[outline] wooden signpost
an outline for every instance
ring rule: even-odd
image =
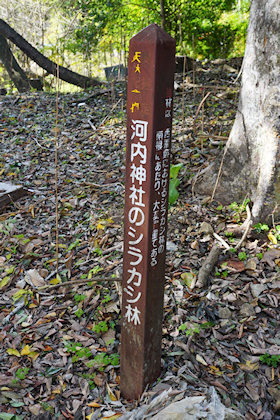
[[[156,380],[161,370],[161,354],[163,303],[165,272],[165,255],[167,224],[171,133],[175,55],[175,40],[155,24],[151,24],[130,40],[128,75],[127,112],[127,141],[126,154],[124,240],[122,314],[121,349],[121,393],[125,399],[139,399],[146,385]]]

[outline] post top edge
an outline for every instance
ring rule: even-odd
[[[140,40],[146,41],[144,40],[167,42],[174,42],[175,44],[175,39],[155,23],[152,23],[146,27],[139,32],[131,38],[131,42],[133,40],[142,41]]]

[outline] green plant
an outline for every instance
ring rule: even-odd
[[[105,367],[111,364],[111,365],[116,366],[119,364],[119,355],[115,353],[110,355],[108,355],[104,352],[100,353],[101,354],[96,355],[94,359],[86,363],[89,368],[94,367],[94,366],[100,370],[100,371],[104,370]]]
[[[77,239],[71,244],[70,245],[68,248],[68,251],[70,251],[74,248],[78,247],[79,243],[79,239]]]
[[[274,236],[276,240],[275,242],[279,241],[280,239],[280,225],[276,225],[275,228],[271,229],[268,235],[268,237],[274,244],[273,237]]]
[[[259,260],[261,260],[263,257],[263,253],[261,252],[259,253],[256,254],[256,255]]]
[[[76,303],[78,303],[85,300],[87,296],[83,294],[79,295],[80,294],[76,294],[75,296],[74,294],[74,299]]]
[[[215,267],[215,274],[218,278],[221,274],[221,273],[219,269],[217,268],[219,267]]]
[[[108,326],[106,321],[100,321],[100,322],[94,325],[93,327],[93,331],[95,331],[97,333],[104,332],[108,331]]]
[[[109,295],[105,295],[101,302],[103,303],[107,303],[111,300],[111,296]]]
[[[199,334],[202,329],[212,328],[211,327],[215,324],[212,322],[208,322],[201,324],[191,322],[187,322],[182,324],[181,324],[178,329],[184,332],[185,332],[186,336],[192,336],[195,334]]]
[[[271,355],[271,357],[268,353],[264,353],[266,354],[260,356],[260,361],[263,363],[267,364],[268,366],[272,366],[276,368],[277,368],[278,362],[280,365],[280,354],[276,355]]]
[[[228,237],[229,237],[229,238],[234,236],[233,232],[231,232],[225,231],[225,236]]]
[[[269,228],[267,224],[258,223],[254,225],[254,229],[256,233],[259,233],[269,231]]]
[[[245,261],[247,257],[246,254],[247,253],[243,251],[243,252],[238,253],[238,257],[240,261]]]
[[[23,368],[18,368],[15,374],[16,377],[21,380],[24,380],[30,369],[30,368],[25,367]]]
[[[229,238],[229,242],[232,243],[234,242],[234,233],[232,232],[225,231],[225,236]]]
[[[241,216],[242,218],[242,214],[246,209],[246,207],[250,200],[249,199],[245,199],[243,203],[241,204],[240,205],[235,202],[231,203],[229,206],[229,207],[234,213],[234,217],[237,222],[240,222]]]
[[[84,312],[80,307],[75,313],[75,314],[78,318],[82,318],[81,317],[84,313]]]
[[[216,267],[215,268],[215,275],[217,276],[221,276],[222,274],[222,277],[226,278],[228,276],[227,263],[228,262],[225,262],[220,265],[220,268]]]
[[[96,375],[96,373],[92,373],[94,374],[81,374],[77,376],[80,376],[85,379],[88,380],[89,387],[92,391],[95,387],[95,385],[94,381],[93,381]]]
[[[177,189],[180,183],[180,181],[178,178],[178,174],[183,165],[183,163],[182,163],[175,165],[171,165],[170,170],[170,175],[169,194],[169,202],[170,204],[174,204],[178,198],[179,197],[179,193]]]
[[[73,353],[72,360],[73,363],[77,362],[81,359],[85,357],[85,358],[89,358],[91,356],[91,352],[89,348],[85,348],[82,344],[78,342],[79,343],[68,342],[64,341],[65,347],[68,353]]]
[[[103,269],[98,266],[95,267],[89,270],[88,275],[87,273],[87,277],[88,279],[92,279],[92,276],[96,274],[100,271],[103,271],[101,270]]]

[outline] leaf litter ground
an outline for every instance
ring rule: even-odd
[[[0,286],[1,290],[0,335],[0,418],[7,419],[75,419],[120,418],[130,411],[150,406],[158,395],[169,396],[144,415],[149,419],[171,401],[206,395],[210,387],[215,388],[224,406],[234,408],[247,419],[280,419],[280,346],[279,313],[280,281],[278,276],[280,253],[276,229],[268,235],[264,226],[251,230],[238,253],[223,250],[204,288],[194,287],[198,272],[214,243],[213,230],[233,249],[239,240],[237,233],[239,224],[246,218],[245,206],[240,203],[226,207],[215,201],[192,195],[192,185],[197,176],[220,152],[230,131],[236,110],[238,87],[234,71],[219,62],[196,69],[194,86],[193,73],[188,73],[184,81],[178,75],[175,99],[173,129],[172,164],[184,164],[180,172],[179,199],[169,208],[169,227],[167,247],[161,378],[148,388],[137,403],[122,400],[119,389],[120,317],[123,225],[125,126],[125,82],[118,82],[105,94],[101,92],[58,95],[41,93],[1,97],[0,144],[0,180],[23,184],[28,195],[0,210]],[[58,246],[56,238],[55,157],[55,135],[58,143]],[[54,122],[58,103],[58,125]],[[209,91],[207,101],[200,103]],[[58,249],[58,271],[56,266]]]

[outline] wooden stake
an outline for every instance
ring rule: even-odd
[[[127,138],[126,155],[124,240],[122,317],[121,348],[121,393],[125,399],[138,399],[147,385],[157,379],[161,370],[161,351],[165,262],[165,252],[167,225],[171,131],[175,58],[175,40],[155,24],[151,24],[131,39],[129,52],[127,110]]]

